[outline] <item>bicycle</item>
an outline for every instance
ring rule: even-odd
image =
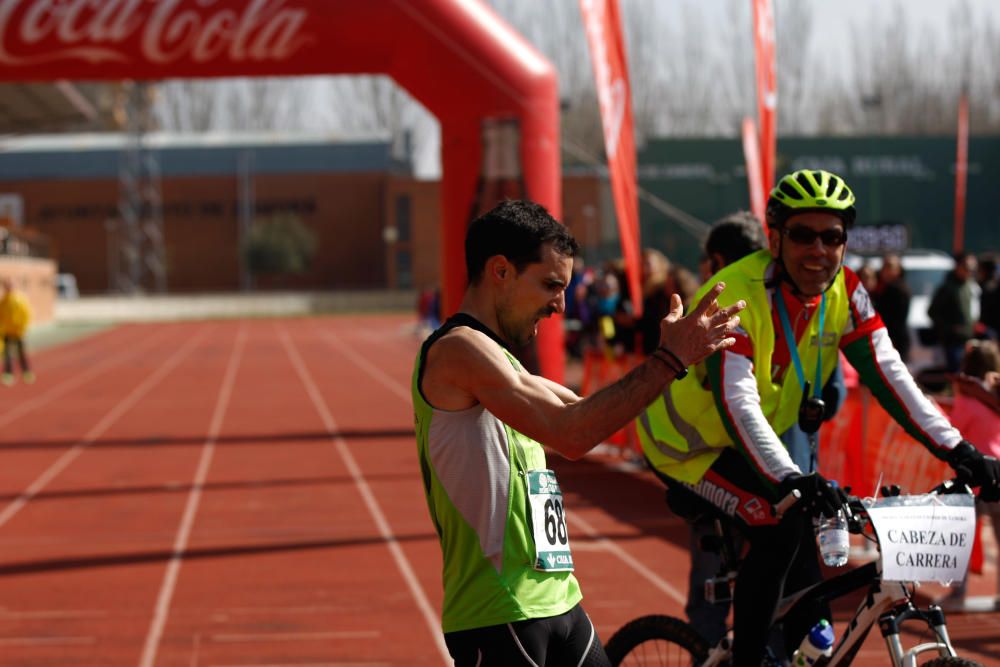
[[[949,638],[944,612],[935,604],[921,610],[914,602],[915,582],[906,583],[882,581],[882,562],[879,558],[784,597],[779,604],[772,627],[793,616],[802,603],[832,600],[867,587],[867,593],[835,645],[831,658],[816,664],[826,667],[844,667],[850,665],[871,629],[877,624],[885,640],[892,667],[916,667],[918,654],[936,650],[937,656],[921,667],[983,667],[978,663],[958,656]],[[729,666],[731,657],[732,630],[713,647],[686,621],[665,615],[649,615],[632,620],[617,631],[606,644],[606,651],[613,665],[697,665],[701,667]],[[706,582],[707,598],[721,601],[730,594],[740,559],[731,537],[735,529],[728,518],[719,516],[716,525],[719,533],[715,544],[723,560],[719,576]],[[882,549],[874,530],[870,536],[865,530],[870,522],[869,512],[870,502],[851,496],[845,505],[850,533],[863,535]],[[901,626],[908,621],[925,622],[935,640],[905,650],[900,638]],[[928,495],[972,494],[971,490],[957,480],[949,480],[936,487]],[[893,487],[886,495],[904,500],[921,496],[900,496],[898,487]],[[777,505],[780,513],[797,500],[790,496]]]

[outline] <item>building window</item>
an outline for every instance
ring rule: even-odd
[[[396,254],[396,288],[407,289],[413,287],[412,260],[410,250],[398,250]]]
[[[397,231],[397,241],[404,242],[411,240],[411,230],[412,226],[411,217],[411,198],[409,194],[401,194],[396,196],[395,205],[395,224]]]

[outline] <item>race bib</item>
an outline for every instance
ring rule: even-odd
[[[967,570],[975,532],[976,517],[973,497],[966,495],[938,495],[890,497],[879,500],[867,511],[879,539],[882,558],[882,579],[888,581],[934,581],[947,584],[962,581]]]
[[[550,470],[533,470],[527,472],[528,497],[531,513],[533,533],[536,550],[534,569],[546,572],[573,571],[574,568],[565,518],[562,494],[554,472]]]

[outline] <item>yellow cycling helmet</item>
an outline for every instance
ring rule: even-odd
[[[780,179],[770,194],[766,210],[766,219],[768,226],[781,227],[790,216],[805,211],[826,211],[839,216],[844,222],[845,227],[850,228],[856,219],[855,199],[854,195],[843,179],[833,173],[822,170],[813,170],[803,169],[787,175]]]

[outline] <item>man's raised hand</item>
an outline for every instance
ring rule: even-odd
[[[720,308],[717,299],[726,286],[721,282],[713,286],[703,297],[694,310],[685,317],[680,297],[675,293],[671,298],[671,310],[661,322],[660,346],[665,348],[680,360],[685,368],[703,360],[716,351],[730,347],[736,342],[731,335],[739,324],[740,318],[737,314],[746,307],[745,301],[741,300],[726,308]]]

